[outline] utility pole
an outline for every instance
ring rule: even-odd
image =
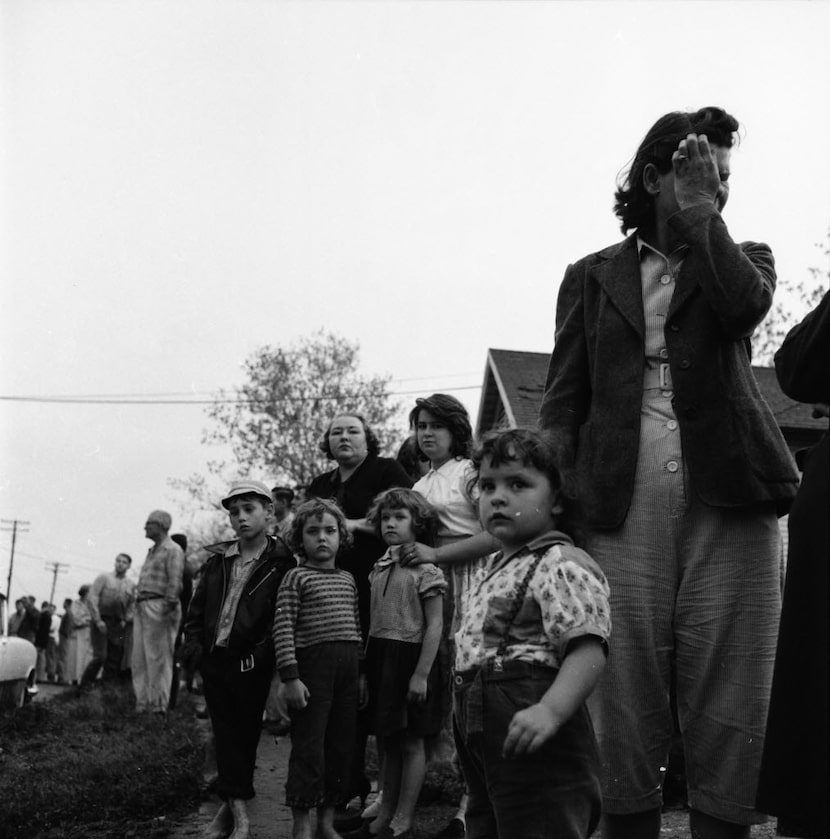
[[[20,532],[29,532],[25,529],[31,523],[27,521],[0,519],[0,523],[5,525],[12,524],[12,537],[11,550],[9,570],[7,584],[6,599],[9,600],[12,577],[13,566],[16,537],[18,530],[18,526],[20,526]],[[7,532],[11,528],[5,527],[0,528],[0,529]]]
[[[58,573],[66,573],[65,568],[68,567],[67,563],[57,562],[57,561],[47,565],[46,569],[53,572],[53,581],[49,599],[50,604],[54,602],[54,597],[57,577]]]

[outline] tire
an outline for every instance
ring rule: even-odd
[[[28,698],[27,683],[27,679],[19,679],[17,680],[0,683],[0,710],[8,710],[23,707]]]

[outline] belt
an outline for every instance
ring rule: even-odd
[[[453,671],[452,679],[455,691],[459,693],[466,690],[466,719],[465,734],[481,733],[483,729],[483,698],[485,682],[517,681],[530,677],[543,677],[551,682],[555,679],[558,669],[539,664],[514,660],[504,661],[490,658],[480,667],[462,671]]]
[[[163,599],[165,595],[157,593],[146,593],[142,594],[139,594],[136,599],[137,602],[141,602],[146,600],[157,599]]]
[[[673,388],[670,366],[668,363],[660,363],[653,369],[646,367],[643,378],[643,389],[647,390],[651,389],[672,390]]]

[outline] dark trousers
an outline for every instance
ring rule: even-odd
[[[359,696],[358,643],[332,642],[297,650],[299,675],[309,692],[308,704],[301,710],[290,709],[292,745],[286,787],[286,805],[298,809],[309,809],[319,806],[336,806],[345,802],[348,790],[348,779],[355,738],[355,730]]]
[[[254,797],[253,778],[263,713],[272,675],[272,668],[259,665],[243,673],[239,657],[218,646],[200,662],[204,694],[210,716],[214,738],[218,775],[216,787],[217,793],[224,801],[231,798],[247,800]]]
[[[507,759],[501,755],[510,722],[515,713],[537,703],[551,684],[556,672],[549,668],[506,662],[501,674],[485,669],[475,680],[457,676],[454,680],[454,733],[457,751],[469,792],[469,802],[466,815],[467,839],[586,839],[598,825],[601,806],[598,753],[590,718],[584,706],[550,739],[535,753]]]
[[[94,683],[103,665],[103,678],[113,680],[118,678],[121,673],[121,664],[124,652],[126,625],[123,621],[114,617],[101,616],[106,626],[106,633],[101,632],[93,622],[91,626],[92,659],[85,669],[80,683],[85,684]]]

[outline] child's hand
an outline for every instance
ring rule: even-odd
[[[516,713],[511,720],[503,747],[503,758],[517,757],[537,751],[544,743],[558,731],[562,722],[552,710],[540,702]]]
[[[289,708],[296,710],[302,709],[306,707],[310,694],[304,683],[299,678],[284,682],[285,690],[285,698]]]
[[[400,564],[404,566],[431,563],[436,563],[437,559],[437,554],[435,549],[422,543],[411,543],[402,547],[400,551]]]
[[[414,673],[409,682],[408,691],[408,702],[415,703],[422,703],[426,701],[427,695],[427,679]]]
[[[368,703],[369,696],[366,676],[362,674],[359,677],[359,708],[365,708]]]

